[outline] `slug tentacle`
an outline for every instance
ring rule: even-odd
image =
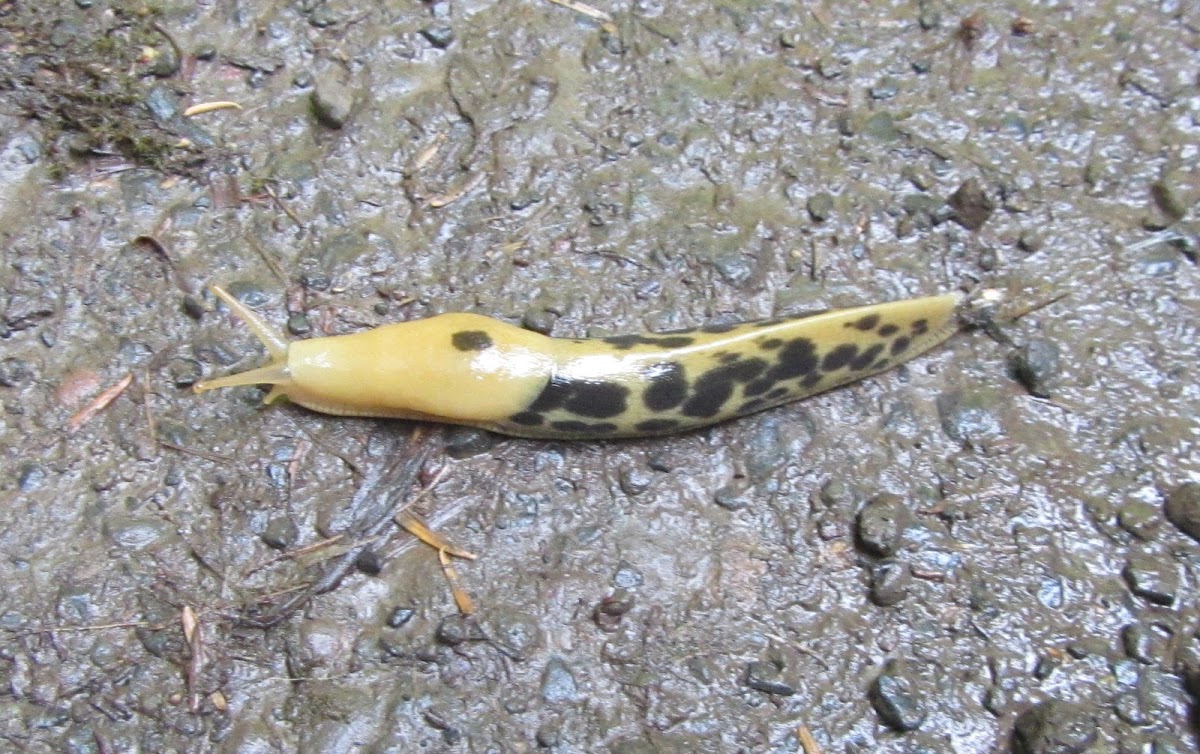
[[[535,438],[586,439],[650,436],[686,431],[794,401],[884,371],[924,353],[957,332],[964,296],[949,294],[731,325],[712,325],[669,333],[647,333],[589,339],[551,338],[476,314],[446,314],[351,334],[286,342],[253,312],[215,285],[212,290],[246,321],[273,356],[270,366],[196,384],[196,390],[261,383],[274,385],[267,402],[279,396],[323,413],[439,421],[478,427],[510,435]]]
[[[269,324],[248,307],[219,286],[210,284],[209,290],[226,304],[233,313],[246,324],[271,355],[273,361],[267,366],[224,377],[197,382],[193,387],[196,394],[210,390],[229,387],[271,384],[276,386],[263,402],[270,403],[278,395],[286,395],[286,386],[292,382],[288,364],[289,343],[281,334],[274,331]]]

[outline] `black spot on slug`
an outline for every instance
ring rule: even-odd
[[[788,342],[780,352],[778,363],[766,374],[770,378],[776,380],[782,380],[801,376],[815,370],[819,364],[812,340],[801,337]]]
[[[681,336],[672,336],[668,337],[659,337],[647,338],[646,340],[648,345],[658,345],[667,348],[679,348],[688,346],[694,343],[694,338]]]
[[[676,407],[683,402],[687,392],[687,384],[682,367],[678,363],[664,362],[651,366],[646,373],[650,384],[645,390],[642,397],[644,405],[652,411],[665,411]]]
[[[910,338],[903,336],[896,339],[892,344],[890,350],[891,354],[894,356],[901,354],[910,346]]]
[[[527,412],[545,412],[561,408],[573,392],[573,382],[556,376],[550,381],[539,395],[527,408]]]
[[[631,348],[635,345],[641,345],[656,346],[664,348],[678,348],[690,345],[694,342],[694,338],[680,335],[664,336],[633,334],[607,337],[602,340],[620,350],[626,350]]]
[[[768,391],[763,397],[769,401],[776,401],[790,394],[791,391],[788,388],[780,386],[781,387],[776,387]]]
[[[814,387],[823,379],[823,375],[817,371],[806,376],[801,382],[802,387],[806,389],[810,389]]]
[[[609,434],[616,431],[618,425],[611,423],[592,423],[573,420],[564,420],[550,423],[551,428],[560,432],[574,434]]]
[[[692,396],[683,404],[681,411],[684,415],[707,418],[717,415],[732,395],[734,383],[751,382],[766,369],[767,363],[761,359],[746,359],[711,369],[697,378],[694,384]]]
[[[852,370],[859,371],[866,370],[883,351],[883,344],[875,344],[864,351],[856,358],[851,362],[850,367]]]
[[[576,380],[555,376],[523,413],[543,413],[557,409],[562,409],[581,416],[600,418],[606,418],[618,415],[626,410],[629,388],[616,383]]]
[[[522,411],[509,417],[513,423],[525,426],[536,426],[543,423],[544,417],[538,413],[530,411]]]
[[[736,413],[740,415],[750,413],[758,410],[766,406],[767,402],[761,398],[754,398],[744,403],[738,408]]]
[[[783,340],[776,338],[768,338],[759,342],[760,347],[765,350],[774,350],[780,348],[783,344]]]
[[[708,418],[717,415],[731,396],[733,386],[731,382],[727,380],[712,379],[708,374],[697,380],[694,393],[683,405],[681,410],[683,414],[691,417]]]
[[[736,362],[740,359],[740,355],[735,353],[725,352],[721,352],[716,355],[717,360],[722,364],[728,364]]]
[[[617,383],[576,381],[572,383],[573,387],[572,393],[565,402],[563,407],[570,412],[583,416],[599,418],[606,418],[616,416],[624,412],[627,407],[628,388]]]
[[[912,323],[911,328],[914,335],[920,335],[926,333],[928,330],[928,323],[926,319],[918,319]]]
[[[672,419],[651,419],[640,422],[635,425],[635,429],[641,432],[651,433],[672,431],[680,426],[680,421]]]
[[[620,350],[630,349],[640,341],[640,336],[636,335],[622,335],[602,338],[604,342]]]
[[[453,347],[460,351],[482,351],[493,346],[493,341],[491,337],[487,332],[480,330],[472,330],[455,332],[451,338]]]
[[[879,327],[878,334],[883,337],[890,337],[900,330],[898,326],[892,323],[889,323]]]
[[[880,318],[878,314],[871,314],[863,317],[852,323],[847,323],[846,327],[853,327],[865,332],[873,329],[878,325]]]
[[[835,371],[844,367],[851,363],[858,353],[858,348],[853,344],[842,344],[831,350],[824,358],[821,365],[823,370],[828,371]]]
[[[773,379],[766,378],[750,381],[743,389],[744,396],[749,397],[756,396],[766,392],[774,387],[776,383]]]

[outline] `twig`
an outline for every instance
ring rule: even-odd
[[[134,378],[132,371],[115,384],[98,395],[83,408],[70,418],[67,424],[67,433],[72,436],[85,424],[117,398],[132,382]]]
[[[469,560],[476,560],[476,555],[452,544],[413,515],[408,513],[401,513],[396,516],[396,523],[418,539],[442,553]]]
[[[1043,301],[1031,304],[1005,317],[1006,321],[1010,322],[1014,322],[1021,318],[1054,304],[1066,298],[1070,295],[1067,291]]]
[[[471,616],[474,611],[474,605],[469,595],[462,586],[458,575],[446,550],[441,548],[438,552],[439,562],[445,576],[451,587],[456,607],[463,616]]]
[[[571,10],[597,21],[601,22],[601,26],[607,33],[616,33],[616,26],[611,15],[579,0],[548,0],[552,3]]]
[[[183,116],[188,117],[225,109],[232,109],[243,110],[242,106],[238,103],[234,101],[209,101],[211,102],[200,103],[190,106],[183,111]]]
[[[300,229],[304,229],[305,225],[293,211],[283,203],[271,186],[268,184],[263,188],[271,198],[275,205],[291,219]]]
[[[797,729],[797,735],[805,754],[821,754],[820,748],[807,727],[801,724]]]
[[[486,178],[486,173],[481,171],[463,182],[456,188],[452,189],[448,192],[428,199],[425,206],[432,208],[440,208],[448,205],[456,201],[469,193],[481,184]]]
[[[234,463],[233,458],[202,450],[179,445],[158,437],[157,441],[160,446],[216,462],[227,463]]]

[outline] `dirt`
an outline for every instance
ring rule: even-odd
[[[0,2],[0,502],[0,749],[16,751],[610,752],[786,752],[1195,751],[1200,745],[1200,545],[1184,529],[1199,473],[1197,384],[1200,12],[1188,3],[1011,4],[978,11],[941,3],[596,5],[606,18],[548,2],[391,4],[246,2],[129,4],[84,0],[43,8]],[[973,329],[907,366],[835,392],[699,432],[630,442],[548,443],[262,406],[258,389],[192,394],[196,379],[264,363],[262,348],[204,290],[222,282],[293,338],[338,333],[449,311],[475,311],[564,337],[689,326],[964,289],[1000,291],[1016,322]],[[453,564],[476,613],[463,618],[434,552],[392,522],[400,509],[418,513],[446,539],[479,556]],[[240,105],[185,117],[187,106],[222,101]]]

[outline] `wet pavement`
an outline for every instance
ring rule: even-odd
[[[166,2],[149,7],[79,0],[31,16],[21,3],[0,3],[0,541],[0,749],[16,751],[345,752],[1188,752],[1200,747],[1200,482],[1197,351],[1200,304],[1200,9],[1189,3],[1018,4],[976,11],[942,3],[559,5],[539,0],[506,3]],[[641,441],[570,443],[507,439],[472,430],[326,416],[287,406],[262,407],[256,388],[193,395],[196,380],[265,363],[263,349],[203,288],[217,281],[294,338],[339,333],[450,311],[475,311],[565,338],[685,327],[951,291],[998,289],[1018,321],[965,333],[905,367],[818,397],[698,432]],[[462,617],[434,552],[392,522],[398,510],[417,512],[444,537],[479,556],[454,565],[476,614]],[[185,116],[188,107],[222,100],[240,105]]]

